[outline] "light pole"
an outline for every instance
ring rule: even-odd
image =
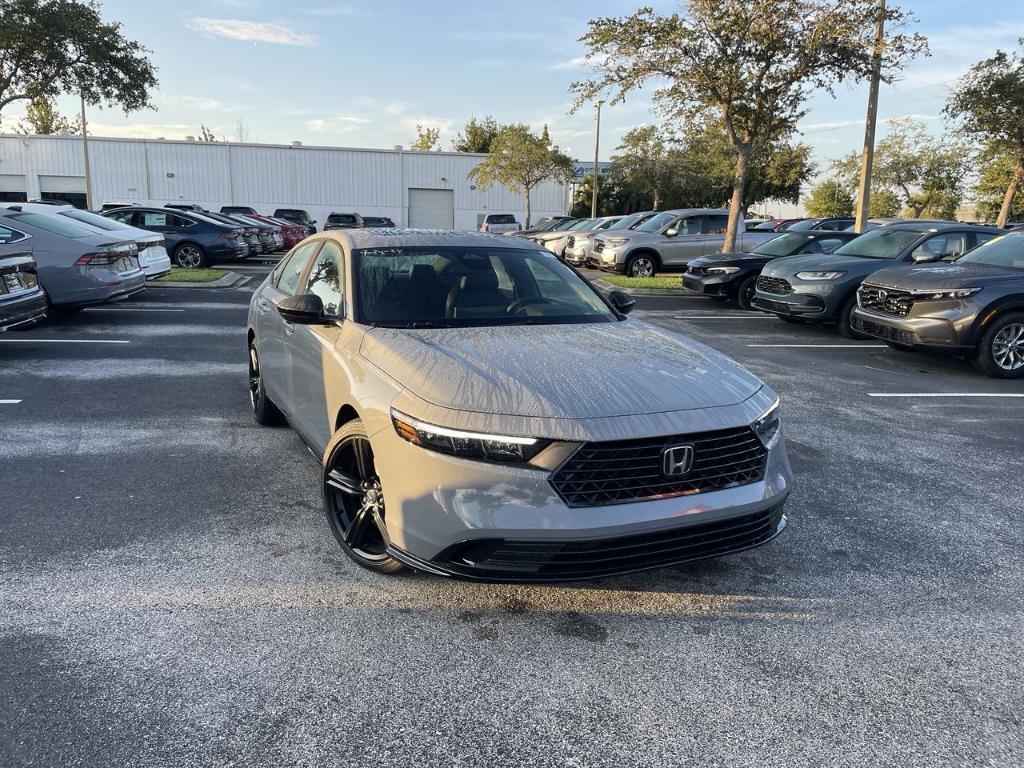
[[[86,208],[92,210],[92,192],[90,162],[88,144],[86,114],[84,94],[80,94],[81,114],[81,126],[83,143]]]
[[[869,208],[876,125],[882,54],[884,43],[885,0],[878,0],[874,47],[872,57],[868,107],[856,212],[855,229],[856,233],[863,233],[869,214]]]
[[[592,219],[597,217],[598,194],[599,186],[598,163],[600,140],[600,124],[601,108],[604,101],[598,101],[596,107],[596,121],[595,150],[593,172],[592,199],[591,215]]]

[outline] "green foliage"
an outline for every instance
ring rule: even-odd
[[[77,117],[72,121],[56,111],[53,100],[43,96],[39,96],[31,100],[26,110],[26,117],[18,127],[18,132],[25,134],[53,135],[65,132],[72,134],[81,134],[81,118]]]
[[[424,127],[418,124],[416,125],[416,139],[410,144],[410,149],[414,151],[431,151],[436,150],[440,151],[440,145],[439,138],[440,130],[436,127]]]
[[[511,190],[523,193],[525,197],[526,217],[524,227],[529,227],[530,217],[530,194],[533,188],[543,181],[551,179],[567,183],[572,177],[574,169],[572,160],[549,142],[546,125],[540,138],[523,126],[505,127],[491,143],[489,156],[468,173],[469,178],[484,190],[496,184],[501,184]]]
[[[452,142],[452,149],[457,152],[476,153],[486,154],[490,152],[493,140],[504,130],[510,128],[516,128],[528,130],[528,126],[518,123],[503,125],[498,123],[493,117],[488,115],[482,119],[472,117],[466,124],[463,130]]]
[[[988,147],[980,156],[980,174],[973,191],[973,198],[977,205],[977,212],[980,220],[996,221],[1002,208],[1007,189],[1016,174],[1017,160],[1012,154],[1001,151],[994,147]],[[1024,195],[1016,194],[1012,199],[1008,212],[1007,221],[1024,222]]]
[[[984,167],[982,171],[983,184],[979,180],[979,213],[982,206],[990,211],[995,191],[991,184],[1001,177],[1004,183],[1002,197],[993,217],[999,226],[1004,226],[1007,220],[1018,220],[1014,214],[1021,206],[1014,207],[1018,189],[1024,177],[1024,56],[997,51],[995,55],[974,65],[965,76],[960,79],[950,95],[945,111],[948,116],[957,121],[962,132],[985,143],[987,156],[994,167]]]
[[[683,290],[682,277],[678,275],[674,276],[663,275],[650,277],[633,277],[622,275],[602,275],[600,280],[619,287],[627,288],[672,289]]]
[[[122,37],[119,23],[105,23],[101,18],[98,4],[90,0],[0,0],[0,111],[13,101],[55,97],[63,93],[81,94],[88,104],[118,104],[127,112],[150,107],[150,91],[157,86],[155,71],[146,57],[148,51],[139,44]]]
[[[848,185],[832,180],[823,182],[812,188],[809,195],[805,198],[804,203],[808,216],[813,218],[820,217],[831,217],[852,216],[854,208],[854,197]]]
[[[872,191],[869,202],[869,218],[891,218],[899,215],[902,207],[899,197],[891,190],[885,189],[878,189]]]
[[[805,102],[814,91],[832,93],[836,82],[861,80],[871,72],[877,3],[871,0],[689,0],[684,12],[662,17],[646,7],[627,17],[593,19],[581,40],[596,74],[591,80],[573,83],[574,109],[611,93],[611,104],[619,103],[631,92],[653,78],[659,83],[653,98],[665,113],[697,127],[721,122],[735,154],[726,250],[734,246],[738,217],[744,204],[752,157],[792,135],[798,121],[806,112]],[[898,31],[908,16],[892,6],[884,11],[889,32],[882,52],[884,79],[891,79],[901,62],[925,49],[924,38]]]
[[[964,147],[949,137],[935,137],[928,133],[923,124],[909,119],[890,120],[890,133],[876,145],[872,182],[872,198],[881,190],[887,190],[895,196],[899,205],[910,216],[916,218],[929,215],[939,218],[952,218],[963,197],[963,180],[970,157]],[[835,170],[847,184],[855,184],[859,176],[861,158],[859,153],[855,152],[834,163]],[[948,215],[936,216],[937,211]]]

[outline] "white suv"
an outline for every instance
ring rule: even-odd
[[[487,214],[484,219],[479,231],[486,233],[499,234],[521,230],[521,226],[513,214]]]

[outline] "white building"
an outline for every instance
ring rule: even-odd
[[[93,208],[109,203],[134,203],[159,206],[169,203],[195,203],[215,211],[223,205],[248,205],[265,214],[280,208],[303,208],[322,224],[331,211],[389,216],[400,226],[476,230],[487,213],[512,213],[524,223],[525,203],[522,195],[497,185],[486,191],[477,188],[466,176],[486,155],[443,152],[363,149],[186,141],[88,138]],[[0,201],[16,202],[37,199],[65,199],[84,207],[86,187],[82,138],[72,136],[0,135]],[[565,213],[569,205],[569,184],[546,182],[536,186],[531,195],[531,219]]]

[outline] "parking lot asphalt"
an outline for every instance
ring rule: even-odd
[[[715,561],[578,585],[540,586],[480,585],[415,574],[392,579],[359,569],[338,550],[322,516],[317,465],[290,429],[261,429],[252,420],[246,390],[244,329],[250,285],[227,291],[151,289],[133,301],[0,336],[0,760],[3,766],[321,766],[325,765],[510,766],[1016,766],[1024,762],[1024,567],[1022,444],[1024,384],[980,378],[963,361],[898,352],[694,297],[640,298],[635,316],[693,336],[735,357],[779,391],[795,479],[787,532],[760,549]]]

